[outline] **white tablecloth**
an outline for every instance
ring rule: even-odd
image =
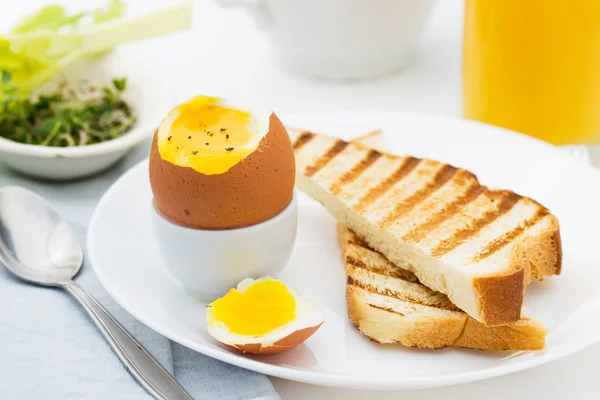
[[[460,89],[460,61],[463,0],[440,0],[422,40],[418,59],[399,76],[349,86],[337,83],[317,83],[286,75],[275,68],[268,59],[268,45],[244,11],[223,11],[214,0],[196,0],[195,27],[193,32],[158,39],[127,47],[160,68],[176,90],[179,99],[184,99],[199,93],[207,93],[229,97],[257,98],[279,113],[304,112],[326,112],[344,109],[400,109],[456,116],[460,115],[461,106]],[[584,352],[536,369],[478,383],[441,389],[404,392],[364,392],[325,388],[272,379],[276,388],[284,399],[380,399],[404,398],[433,399],[465,399],[471,396],[489,399],[525,398],[562,399],[594,399],[600,397],[600,380],[597,373],[596,360],[600,359],[600,344]],[[22,2],[4,6],[0,16],[0,25],[25,7]],[[169,0],[128,0],[131,10],[140,10]],[[28,0],[27,4],[38,3],[43,0]]]

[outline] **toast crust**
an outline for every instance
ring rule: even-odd
[[[480,314],[485,316],[485,326],[500,326],[516,321],[520,318],[520,314],[523,300],[524,285],[524,268],[518,268],[513,272],[503,276],[484,277],[476,278],[473,282],[474,288],[478,295],[479,300]]]
[[[552,218],[550,229],[544,231],[535,236],[525,238],[518,243],[514,248],[511,256],[513,264],[524,266],[526,273],[528,273],[534,278],[538,280],[542,280],[553,275],[560,275],[562,268],[562,243],[559,224],[556,218]]]

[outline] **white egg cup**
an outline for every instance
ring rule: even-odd
[[[207,230],[191,228],[176,224],[166,219],[152,205],[152,218],[159,251],[167,268],[190,294],[202,300],[211,301],[226,294],[229,289],[236,287],[239,282],[247,278],[258,278],[264,276],[277,276],[284,268],[288,262],[294,247],[297,229],[297,195],[294,190],[292,201],[282,212],[270,219],[258,224],[242,228],[223,230]]]

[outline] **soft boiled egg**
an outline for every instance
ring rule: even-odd
[[[285,127],[272,111],[261,105],[206,96],[198,96],[178,106],[169,113],[155,132],[150,155],[150,181],[157,210],[169,220],[189,227],[203,229],[232,229],[253,225],[270,219],[285,209],[292,201],[295,176],[295,160],[291,142]]]
[[[208,333],[219,342],[247,353],[258,354],[274,354],[294,347],[302,343],[316,331],[324,321],[324,315],[313,303],[303,297],[296,291],[281,281],[268,277],[257,279],[246,279],[239,283],[236,289],[232,289],[224,296],[216,300],[207,307],[206,316]]]

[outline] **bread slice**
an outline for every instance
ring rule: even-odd
[[[385,257],[369,248],[366,243],[340,223],[338,229],[340,245],[347,278],[346,296],[349,320],[366,336],[379,343],[400,343],[405,346],[424,348],[439,348],[454,346],[494,351],[505,350],[536,350],[544,348],[547,331],[544,326],[524,311],[520,320],[500,327],[487,327],[478,322],[456,307],[444,294],[433,291],[420,283],[414,274],[398,265],[391,264]]]
[[[294,142],[297,167],[296,185],[326,207],[338,221],[348,226],[374,249],[380,252],[393,263],[404,266],[415,274],[422,283],[432,289],[446,294],[453,303],[476,320],[487,326],[500,326],[519,320],[527,271],[539,279],[560,273],[562,256],[558,222],[548,210],[533,200],[505,190],[491,190],[480,184],[472,173],[437,161],[392,155],[325,135],[289,130]]]
[[[389,146],[383,133],[381,130],[376,130],[357,137],[352,140],[352,144],[361,145],[368,149],[373,149],[385,153]],[[536,266],[531,263],[526,263],[523,265],[524,271],[524,285],[527,286],[534,278],[538,280],[544,280],[544,278],[557,274],[560,274],[561,267],[560,263],[557,268],[539,268],[535,271],[531,268]],[[298,132],[297,128],[294,132]],[[550,265],[546,264],[547,267]]]
[[[347,278],[346,295],[349,319],[366,336],[379,343],[400,343],[406,346],[426,348],[440,348],[448,346],[459,346],[484,350],[541,350],[545,345],[546,330],[541,323],[521,312],[522,317],[519,321],[500,327],[486,327],[473,319],[459,309],[443,294],[433,291],[420,283],[413,273],[391,263],[380,254],[371,249],[351,231],[338,223],[338,236]],[[387,148],[384,136],[378,131],[358,138],[352,141],[379,150]]]

